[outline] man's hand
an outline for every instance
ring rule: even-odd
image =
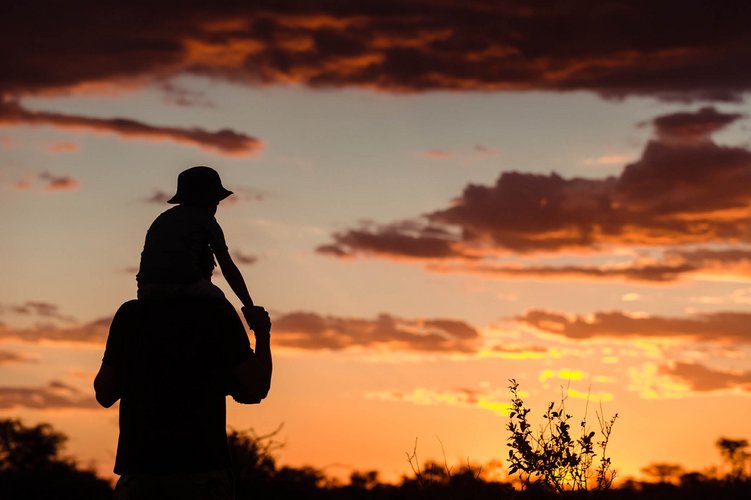
[[[271,321],[268,313],[262,306],[254,306],[250,308],[244,307],[243,306],[242,311],[248,325],[253,331],[256,337],[267,337],[270,335]]]
[[[242,312],[249,326],[253,330],[256,341],[254,358],[232,369],[232,378],[230,394],[238,402],[246,404],[256,404],[266,397],[270,388],[272,369],[272,363],[270,347],[270,333],[271,323],[268,312],[262,307],[258,306],[249,307],[243,307]]]

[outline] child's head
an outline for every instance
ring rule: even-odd
[[[215,213],[218,203],[234,193],[228,190],[223,187],[218,173],[214,170],[205,166],[196,166],[183,171],[178,175],[177,192],[168,202],[174,204],[186,204],[205,208]]]

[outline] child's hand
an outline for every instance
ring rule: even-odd
[[[268,313],[262,306],[252,306],[251,308],[243,307],[241,310],[249,326],[253,331],[256,337],[261,336],[266,336],[270,335],[271,320]]]

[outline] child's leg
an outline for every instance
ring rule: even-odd
[[[183,293],[188,296],[195,297],[218,298],[225,298],[225,296],[221,289],[206,279],[202,279],[195,283],[188,285],[184,285]]]
[[[140,300],[152,300],[165,299],[182,296],[181,289],[184,285],[172,284],[144,284],[138,283],[137,298]]]
[[[186,297],[213,298],[226,298],[222,290],[208,280],[203,279],[194,283],[188,284],[139,284],[137,294],[137,298],[141,300],[153,300]]]

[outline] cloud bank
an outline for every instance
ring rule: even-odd
[[[479,346],[480,334],[475,328],[462,321],[450,319],[405,319],[386,314],[382,314],[373,319],[354,318],[327,316],[309,312],[293,312],[273,319],[274,343],[280,346],[308,350],[331,350],[335,351],[353,348],[364,348],[378,350],[423,352],[424,353],[474,353]]]
[[[62,327],[51,323],[34,325],[30,327],[19,328],[0,323],[0,340],[7,339],[36,343],[41,342],[66,342],[103,345],[106,341],[112,317],[105,317],[85,323]]]
[[[702,314],[686,317],[644,316],[633,316],[620,311],[597,312],[590,315],[569,315],[558,312],[535,309],[531,309],[516,317],[516,323],[530,327],[544,333],[574,340],[599,339],[676,338],[707,342],[726,344],[738,343],[743,344],[751,344],[751,332],[748,328],[751,317],[751,312],[719,312]]]

